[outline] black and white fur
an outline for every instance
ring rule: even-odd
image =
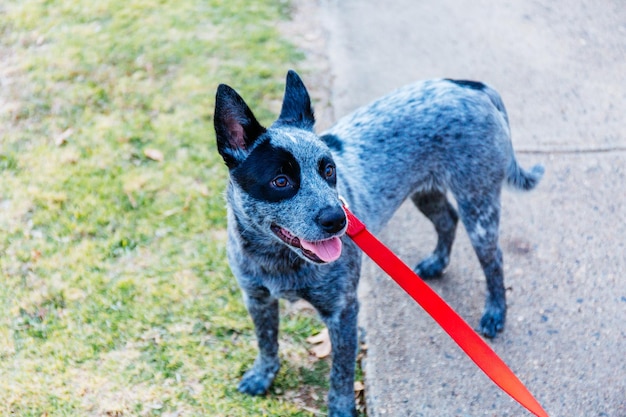
[[[415,271],[424,279],[439,277],[447,266],[459,216],[465,226],[486,277],[488,294],[480,327],[481,334],[491,338],[504,328],[506,309],[501,250],[498,243],[501,186],[505,180],[518,189],[531,190],[544,173],[540,165],[527,172],[517,164],[511,142],[506,111],[498,94],[488,86],[479,82],[442,79],[419,82],[399,89],[341,119],[336,125],[320,136],[313,133],[314,117],[308,93],[297,73],[289,70],[281,115],[267,130],[259,124],[241,97],[229,86],[219,85],[214,118],[218,150],[229,169],[230,177],[227,191],[228,213],[228,256],[232,271],[242,288],[245,302],[256,328],[259,353],[254,365],[244,376],[239,386],[241,392],[259,396],[266,392],[279,369],[278,346],[279,298],[307,300],[314,306],[329,329],[333,352],[328,403],[330,417],[355,415],[353,385],[357,341],[357,292],[362,256],[352,241],[344,236],[346,220],[339,194],[347,200],[353,212],[375,233],[382,228],[405,199],[411,198],[419,210],[433,222],[439,239],[434,252],[416,266]],[[445,198],[448,191],[455,197],[457,209]]]

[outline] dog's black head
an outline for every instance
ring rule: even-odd
[[[230,172],[232,191],[229,203],[236,213],[240,213],[240,221],[253,228],[271,242],[282,242],[303,258],[316,263],[334,262],[340,255],[342,246],[339,236],[346,230],[346,217],[337,195],[336,186],[337,178],[336,167],[329,149],[313,132],[315,120],[308,93],[298,74],[289,70],[280,117],[267,129],[260,125],[242,98],[231,87],[220,85],[217,91],[214,121],[218,150]]]

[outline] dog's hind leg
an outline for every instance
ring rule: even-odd
[[[449,258],[455,235],[458,218],[457,212],[447,199],[445,193],[438,191],[431,191],[422,193],[416,193],[411,196],[412,200],[417,207],[433,224],[436,230],[438,237],[437,245],[433,253],[418,264],[415,268],[415,272],[423,279],[428,279],[440,277],[449,262]]]
[[[238,387],[239,391],[251,395],[261,395],[265,393],[273,381],[280,366],[278,355],[279,307],[278,300],[270,295],[269,291],[261,289],[250,295],[244,291],[244,297],[246,305],[254,323],[258,345],[259,353],[252,368],[245,373]]]
[[[458,203],[460,215],[486,277],[487,293],[484,312],[480,322],[480,330],[483,335],[489,338],[495,337],[497,333],[503,330],[506,314],[506,307],[502,252],[498,243],[500,210],[500,189],[489,193],[481,194],[470,200],[459,200]]]

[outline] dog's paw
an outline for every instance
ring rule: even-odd
[[[357,412],[355,406],[354,394],[341,396],[342,395],[336,395],[332,390],[329,392],[328,403],[328,417],[357,417]]]
[[[253,370],[249,370],[244,376],[238,386],[239,391],[246,394],[255,396],[264,395],[267,391],[272,382],[273,378],[268,378],[267,375],[262,375],[258,374]]]
[[[266,393],[274,379],[279,368],[279,364],[273,364],[270,366],[255,366],[246,372],[243,377],[238,386],[239,391],[246,394],[256,396],[264,395]]]
[[[499,310],[487,310],[484,314],[480,322],[480,331],[485,337],[490,338],[494,338],[497,334],[503,330],[505,321],[505,311]]]
[[[448,263],[440,257],[433,254],[423,260],[414,268],[414,272],[424,280],[439,278],[442,276],[444,270]]]
[[[338,411],[330,409],[328,415],[330,417],[356,417],[358,414],[356,410],[357,409],[342,410]]]

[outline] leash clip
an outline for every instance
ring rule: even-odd
[[[350,211],[349,206],[346,200],[341,196],[339,196],[340,201],[342,202],[344,211],[345,211],[348,222],[348,226],[346,232],[349,237],[353,238],[365,230],[366,230],[366,226]]]
[[[344,207],[348,209],[349,207],[349,205],[346,200],[343,196],[339,195],[338,197],[341,202],[343,206]]]

